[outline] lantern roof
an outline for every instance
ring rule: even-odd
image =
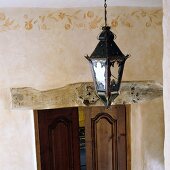
[[[122,61],[126,60],[127,57],[124,55],[114,41],[115,37],[115,33],[114,35],[110,30],[110,28],[109,26],[105,26],[101,28],[103,29],[101,30],[103,30],[99,36],[98,40],[99,39],[100,40],[95,49],[89,58],[92,59],[101,59],[108,58],[108,56],[110,60],[115,61]]]

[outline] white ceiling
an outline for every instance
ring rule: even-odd
[[[0,0],[0,8],[9,7],[31,7],[50,8],[64,8],[81,7],[92,7],[103,6],[103,4],[104,0]],[[142,6],[151,7],[158,7],[162,6],[162,0],[107,0],[108,5],[113,6],[139,6],[144,7]]]

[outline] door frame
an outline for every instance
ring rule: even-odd
[[[41,161],[40,148],[40,144],[39,131],[38,116],[38,111],[36,110],[33,111],[34,115],[34,122],[35,134],[35,138],[36,150],[36,154],[37,166],[37,170],[41,170]]]
[[[127,137],[126,135],[127,141],[127,170],[131,170],[131,105],[129,104],[127,105],[125,105],[126,122],[126,131]]]
[[[125,105],[126,122],[126,131],[127,137],[126,135],[127,145],[127,170],[131,170],[131,105],[129,104],[127,105]],[[37,110],[34,110],[34,121],[35,137],[36,153],[37,166],[37,170],[41,170],[41,160],[40,149],[39,132],[38,118],[38,114]]]

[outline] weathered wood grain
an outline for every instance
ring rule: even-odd
[[[82,83],[71,84],[61,88],[48,90],[46,91],[40,91],[29,87],[21,88],[11,88],[12,106],[13,109],[48,109],[66,107],[95,105],[96,106],[103,106],[103,104],[99,99],[95,92],[94,86],[92,82],[84,82]],[[112,105],[117,104],[126,104],[139,103],[151,100],[162,96],[163,90],[162,85],[156,82],[152,81],[136,81],[132,82],[123,82],[121,86],[121,88],[120,95],[116,98],[114,102],[112,102]]]

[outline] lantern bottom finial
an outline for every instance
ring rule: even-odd
[[[101,99],[107,109],[119,94],[119,92],[113,92],[112,91],[111,96],[107,97],[103,94],[102,93],[98,93],[99,98]]]

